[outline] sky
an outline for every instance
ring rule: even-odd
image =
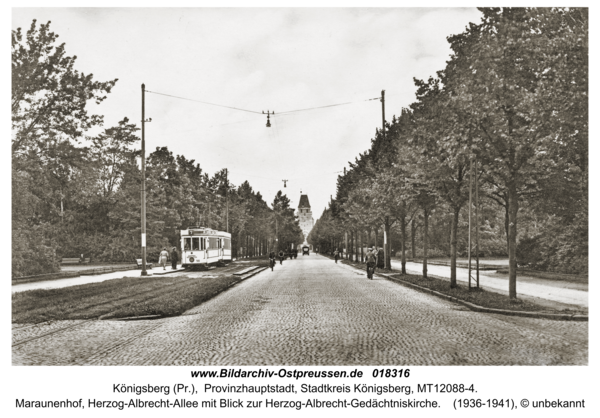
[[[104,128],[112,127],[125,117],[139,125],[141,120],[141,83],[146,85],[145,105],[147,122],[145,135],[147,155],[160,146],[199,163],[209,175],[228,167],[230,181],[237,186],[246,180],[270,204],[278,190],[285,193],[297,208],[301,192],[308,195],[316,221],[336,191],[336,177],[367,148],[382,122],[381,90],[385,90],[385,116],[388,121],[415,100],[413,78],[425,79],[443,69],[450,53],[447,37],[464,31],[469,22],[479,22],[481,14],[475,8],[287,8],[13,8],[11,26],[26,31],[34,18],[40,23],[51,21],[51,28],[66,45],[67,55],[77,55],[76,68],[100,81],[119,80],[102,105],[89,104],[90,112],[104,115]],[[263,111],[275,112],[268,129]],[[343,105],[288,113],[283,112],[347,103]],[[237,108],[241,110],[205,104],[197,101]],[[161,95],[177,96],[188,100]]]

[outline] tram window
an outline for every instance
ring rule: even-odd
[[[192,251],[199,250],[200,250],[199,238],[198,237],[194,237],[193,239],[192,237]]]
[[[191,245],[190,240],[192,239],[190,238],[184,238],[184,251],[190,251]]]

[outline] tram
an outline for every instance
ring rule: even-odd
[[[226,263],[232,261],[231,240],[231,234],[226,232],[213,230],[209,228],[194,227],[180,231],[181,236],[182,264],[183,268],[202,266],[208,267],[209,265],[219,263]]]

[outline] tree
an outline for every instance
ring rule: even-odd
[[[34,19],[24,38],[20,28],[12,32],[12,86],[11,103],[13,136],[12,145],[13,155],[20,155],[29,149],[42,150],[45,142],[50,137],[61,137],[73,140],[81,138],[86,130],[102,123],[102,115],[88,115],[86,108],[88,101],[93,100],[98,104],[102,102],[115,84],[117,80],[105,82],[94,81],[92,73],[87,75],[74,69],[76,57],[66,56],[65,44],[56,45],[57,35],[50,31],[50,22],[37,26]]]
[[[13,247],[13,264],[21,266],[12,273],[31,274],[42,271],[49,272],[58,269],[57,258],[62,246],[68,239],[62,221],[72,217],[78,205],[86,204],[88,188],[94,181],[87,149],[74,146],[89,128],[102,123],[102,116],[89,115],[86,109],[88,101],[102,102],[117,80],[102,82],[94,81],[92,76],[78,72],[74,67],[76,57],[67,57],[64,44],[56,46],[57,35],[50,31],[50,23],[37,26],[35,19],[25,35],[19,29],[12,31],[12,84],[11,99],[13,179],[19,184],[18,189],[12,189],[36,204],[30,210],[16,209],[20,213],[16,217],[13,209],[13,236],[19,235]],[[31,251],[41,245],[48,248]]]
[[[446,81],[454,108],[468,117],[463,128],[466,136],[474,133],[472,150],[483,165],[484,169],[507,195],[508,211],[509,297],[516,299],[516,272],[517,218],[521,190],[557,165],[549,158],[555,148],[565,148],[564,144],[586,138],[587,127],[578,116],[573,124],[566,121],[578,109],[587,108],[587,61],[582,52],[587,47],[587,14],[579,10],[553,9],[481,9],[483,16],[481,25],[471,25],[464,33],[448,38],[454,55],[450,63],[456,63]],[[556,97],[556,90],[563,97]],[[580,145],[579,149],[588,147]]]
[[[441,80],[430,78],[427,82],[414,79],[417,87],[417,102],[411,105],[413,111],[412,136],[410,140],[414,151],[412,155],[417,163],[414,169],[419,171],[421,179],[429,184],[431,188],[447,205],[452,214],[450,246],[451,266],[450,288],[456,287],[456,265],[458,234],[458,227],[460,212],[468,199],[468,181],[467,174],[469,167],[471,137],[461,128],[465,122],[460,114],[454,113],[452,107],[448,106],[448,96],[441,86],[446,75],[440,71]],[[452,129],[457,126],[461,129]]]
[[[292,244],[298,245],[304,241],[304,237],[293,208],[290,207],[290,199],[280,191],[278,191],[273,201],[272,205],[274,221],[276,224],[276,233],[279,249],[290,249]]]

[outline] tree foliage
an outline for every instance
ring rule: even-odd
[[[451,255],[451,287],[456,284],[456,256],[467,251],[468,222],[464,208],[468,207],[469,183],[476,180],[480,186],[482,218],[478,227],[483,253],[509,256],[509,296],[515,299],[517,263],[554,271],[587,272],[588,137],[588,10],[578,8],[481,8],[482,22],[470,24],[464,32],[448,38],[452,52],[445,68],[427,80],[415,80],[417,100],[386,124],[386,135],[378,130],[368,150],[358,156],[348,172],[339,177],[336,198],[317,222],[310,238],[315,242],[333,241],[350,228],[375,229],[391,225],[403,248],[406,236],[406,216],[410,214],[412,241],[420,234],[422,245],[420,255],[424,260],[423,275],[427,275],[427,259],[429,248],[437,255]],[[477,163],[471,173],[471,162]]]
[[[12,32],[12,241],[12,277],[58,271],[61,257],[78,257],[83,254],[95,261],[114,261],[131,262],[141,254],[141,181],[138,127],[126,118],[95,135],[89,133],[91,128],[103,126],[103,116],[88,113],[87,103],[99,104],[106,99],[117,80],[101,82],[75,68],[76,57],[68,57],[65,44],[57,44],[58,35],[50,31],[50,23],[39,25],[34,20],[25,34],[20,28]],[[238,186],[230,184],[225,168],[211,176],[204,172],[198,163],[181,155],[174,155],[166,146],[157,148],[146,157],[146,215],[148,261],[155,259],[162,248],[177,245],[180,239],[179,230],[195,226],[204,226],[232,233],[232,248],[234,257],[264,254],[275,241],[276,218],[280,223],[279,238],[284,245],[303,242],[302,233],[286,196],[278,192],[272,209],[247,181]]]

